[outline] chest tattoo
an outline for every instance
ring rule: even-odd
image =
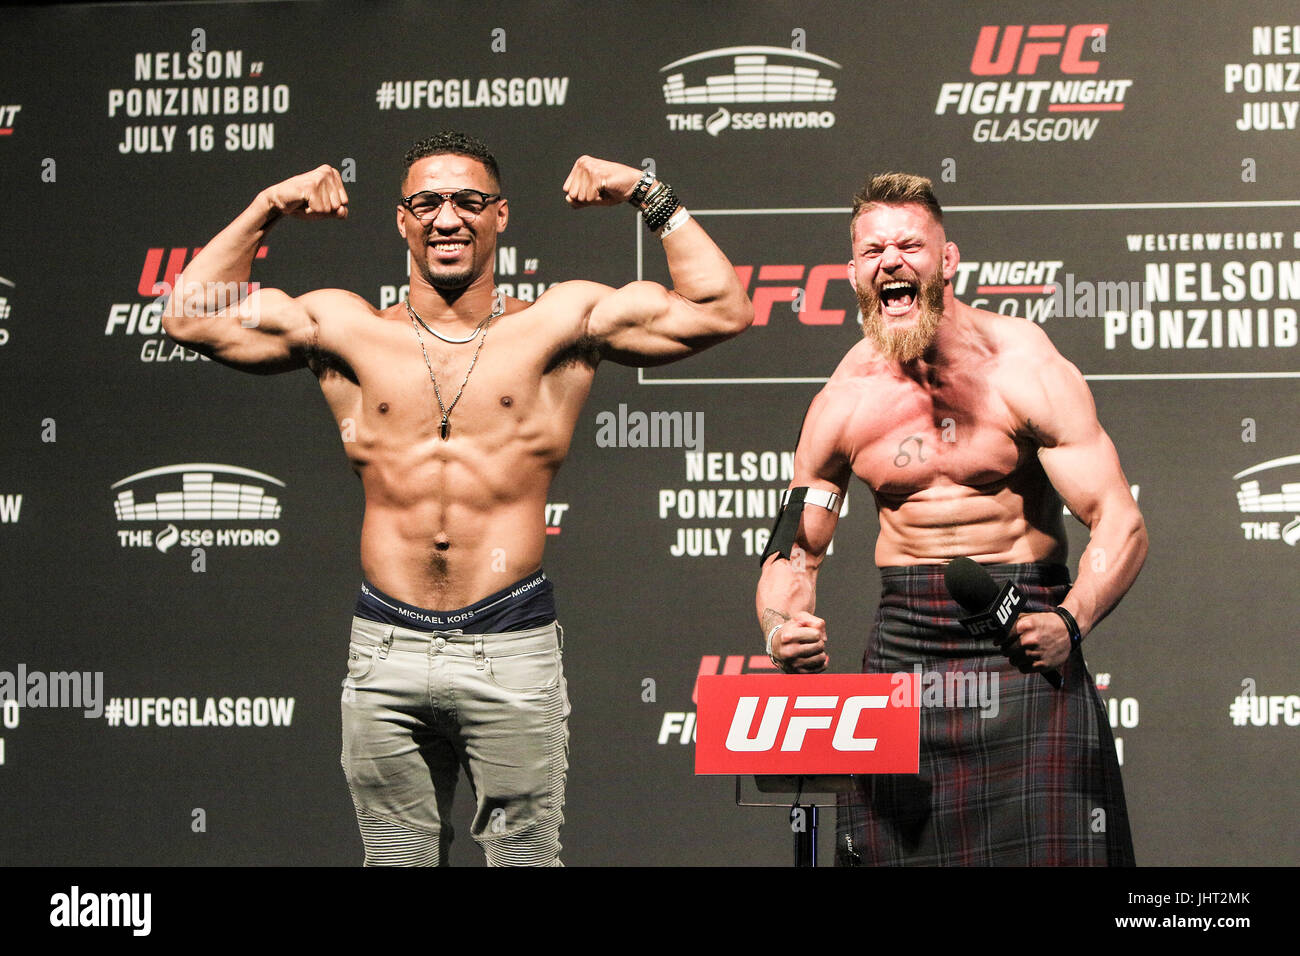
[[[923,441],[921,437],[913,435],[905,438],[899,443],[898,450],[893,462],[895,467],[902,468],[908,465],[912,459],[912,455],[907,449],[909,443],[915,442],[915,453],[919,462],[923,463],[927,461],[922,452],[923,448]]]

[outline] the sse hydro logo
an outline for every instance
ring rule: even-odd
[[[1242,514],[1280,513],[1293,515],[1292,519],[1284,524],[1282,520],[1247,520],[1240,523],[1246,541],[1279,541],[1294,547],[1300,543],[1300,481],[1279,481],[1275,492],[1264,490],[1259,479],[1248,476],[1279,468],[1292,467],[1292,474],[1300,478],[1300,455],[1294,455],[1263,462],[1233,475],[1235,480],[1248,479],[1240,483],[1237,493],[1238,506]]]
[[[281,541],[280,531],[269,523],[281,517],[281,500],[267,487],[284,488],[284,483],[270,475],[237,466],[205,463],[193,463],[154,468],[123,478],[111,486],[115,492],[114,513],[119,522],[148,523],[154,527],[129,527],[116,530],[121,548],[154,548],[165,553],[177,543],[182,547],[276,547]]]
[[[941,83],[934,112],[938,115],[976,116],[971,135],[975,142],[1051,142],[1091,140],[1101,122],[1097,116],[1078,115],[1122,112],[1133,79],[1097,78],[1106,48],[1108,23],[1083,24],[991,25],[981,27],[970,62],[969,75],[990,78]]]
[[[662,67],[660,72],[668,74],[662,86],[666,104],[673,107],[712,106],[712,110],[670,112],[666,115],[669,131],[703,131],[715,137],[725,130],[800,130],[829,128],[835,124],[835,113],[823,108],[790,109],[796,104],[819,104],[833,102],[837,93],[834,82],[821,71],[826,67],[841,69],[834,61],[795,49],[766,46],[738,46],[711,50],[678,59]],[[740,104],[757,106],[737,109]]]

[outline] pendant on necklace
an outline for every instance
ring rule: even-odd
[[[440,432],[441,439],[447,440],[449,436],[449,423],[448,418],[444,416],[441,421]]]

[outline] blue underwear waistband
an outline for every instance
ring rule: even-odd
[[[355,608],[356,616],[364,619],[422,631],[456,630],[472,634],[503,633],[525,630],[550,624],[557,619],[552,583],[541,570],[464,608],[447,611],[434,611],[407,604],[389,596],[363,579]]]

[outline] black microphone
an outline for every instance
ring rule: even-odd
[[[985,568],[967,557],[959,556],[946,565],[944,576],[945,585],[952,598],[972,616],[959,619],[968,634],[975,637],[993,637],[999,644],[1010,635],[1012,627],[1024,604],[1024,595],[1010,580],[999,589],[997,583]],[[1063,686],[1062,676],[1055,669],[1040,672],[1054,688],[1059,689]]]

